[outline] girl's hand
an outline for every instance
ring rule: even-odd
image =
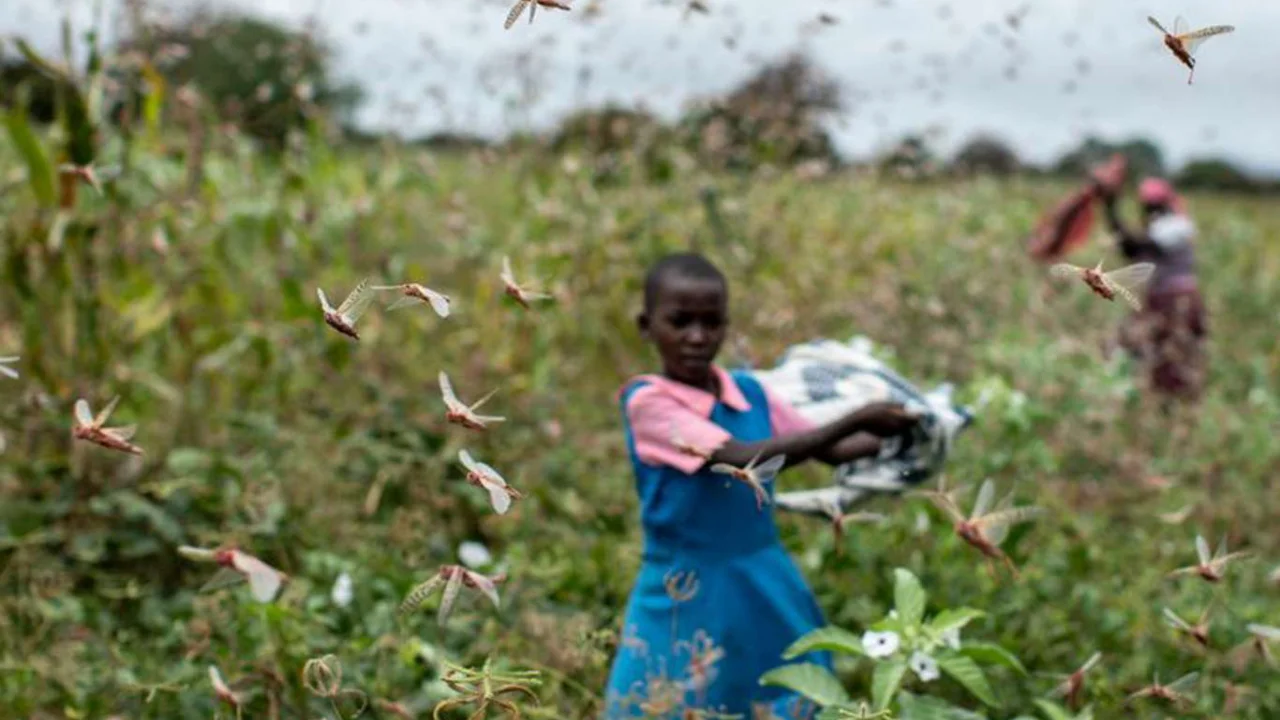
[[[854,413],[859,421],[859,428],[864,431],[880,437],[890,437],[906,433],[918,423],[919,417],[916,413],[909,411],[901,404],[888,402],[878,402],[865,406]]]

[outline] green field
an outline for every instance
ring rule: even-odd
[[[868,507],[891,517],[885,527],[851,526],[841,555],[823,523],[783,515],[784,534],[830,621],[859,634],[893,603],[893,568],[910,568],[937,607],[972,606],[988,613],[964,632],[1013,650],[1029,672],[993,671],[1000,708],[982,710],[990,719],[1038,716],[1032,702],[1097,649],[1105,655],[1087,690],[1097,718],[1170,717],[1173,709],[1146,702],[1124,710],[1124,696],[1152,679],[1202,672],[1191,717],[1221,717],[1229,683],[1252,687],[1233,717],[1278,717],[1280,684],[1263,661],[1236,671],[1225,657],[1251,622],[1280,626],[1280,608],[1268,576],[1280,559],[1277,422],[1280,205],[1264,199],[1192,195],[1211,332],[1209,392],[1197,408],[1164,418],[1126,368],[1105,363],[1098,348],[1126,311],[1077,287],[1054,287],[1023,250],[1026,229],[1067,187],[1018,179],[899,184],[850,172],[807,183],[786,172],[743,178],[688,169],[668,185],[646,184],[625,156],[619,183],[594,187],[584,162],[532,152],[493,157],[433,155],[417,148],[345,149],[314,136],[281,160],[267,160],[239,141],[215,134],[198,191],[186,197],[186,166],[155,137],[137,146],[103,198],[83,187],[58,250],[47,243],[53,209],[41,209],[15,147],[0,139],[0,355],[20,355],[20,379],[0,383],[0,715],[7,717],[220,717],[206,670],[211,663],[247,698],[243,717],[354,717],[356,697],[319,698],[302,683],[306,660],[332,653],[342,663],[342,687],[405,705],[422,718],[452,692],[439,682],[443,664],[541,670],[540,705],[517,699],[526,718],[592,717],[639,556],[637,509],[614,396],[623,380],[655,366],[633,325],[646,263],[695,242],[730,276],[732,320],[744,356],[765,367],[796,341],[863,334],[892,349],[895,367],[918,382],[955,381],[967,402],[985,390],[989,401],[948,465],[952,485],[991,479],[1050,512],[1009,539],[1022,579],[994,579],[936,511],[918,499],[884,499]],[[429,606],[404,622],[394,612],[410,587],[456,557],[460,541],[482,541],[509,571],[498,612],[468,591],[443,629]],[[368,313],[356,344],[323,324],[314,289],[339,299],[366,275],[379,282],[420,281],[453,297],[454,315],[442,321],[424,307]],[[176,546],[234,544],[283,569],[292,578],[278,602],[262,607],[241,587],[198,595],[211,570],[178,557]],[[113,421],[138,424],[139,461],[70,439],[72,403],[84,396],[95,409],[121,395]],[[1256,551],[1218,586],[1165,574],[1193,562],[1195,534]],[[499,388],[485,408],[510,419],[483,435],[446,424],[435,377],[444,368],[465,400]],[[494,516],[455,460],[464,446],[527,494],[506,517]],[[502,296],[498,272],[505,253],[520,276],[557,293],[557,301],[527,313]],[[1209,652],[1198,651],[1162,621],[1163,606],[1192,619],[1216,597]],[[982,706],[948,681],[909,686],[978,711]],[[822,484],[827,470],[809,467],[783,476],[782,488]],[[354,602],[337,608],[329,591],[341,571],[354,579]],[[1076,262],[1119,261],[1099,236]],[[842,678],[854,698],[868,695],[865,664]],[[709,223],[701,193],[714,188],[721,223]],[[1181,525],[1158,517],[1194,505]],[[392,717],[372,704],[363,717]],[[162,228],[168,251],[152,244]]]

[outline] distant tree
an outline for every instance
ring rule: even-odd
[[[1012,174],[1018,171],[1020,167],[1019,159],[1015,151],[1003,141],[991,135],[979,134],[966,142],[956,155],[952,162],[953,168],[963,173],[991,174],[1003,176]]]
[[[746,169],[765,164],[788,165],[814,159],[839,162],[834,145],[822,122],[841,109],[840,86],[826,76],[803,55],[793,54],[766,66],[723,97],[703,104],[686,115],[680,123],[680,133],[687,147],[713,164]]]
[[[1126,141],[1117,148],[1128,160],[1130,173],[1135,176],[1158,176],[1166,174],[1166,166],[1161,149],[1152,141],[1140,138]]]
[[[1114,152],[1114,146],[1096,137],[1088,137],[1080,145],[1064,154],[1056,163],[1055,170],[1064,175],[1081,175],[1088,172],[1089,168],[1105,160],[1108,155]]]
[[[432,134],[421,140],[412,144],[422,145],[433,150],[442,151],[465,151],[481,149],[489,147],[491,143],[484,138],[476,135],[447,131]]]
[[[161,70],[172,85],[192,84],[224,120],[236,122],[244,132],[274,147],[281,147],[290,129],[304,125],[311,108],[330,112],[342,122],[348,121],[363,97],[358,86],[336,82],[331,75],[331,50],[310,35],[289,30],[262,20],[230,14],[211,15],[201,11],[171,25],[144,27],[122,42],[122,50],[139,50],[151,57],[168,57]]]
[[[1162,152],[1154,142],[1143,138],[1135,138],[1119,143],[1106,141],[1096,137],[1088,137],[1075,149],[1067,153],[1057,162],[1056,169],[1058,173],[1075,176],[1083,175],[1096,165],[1104,161],[1112,154],[1118,152],[1123,154],[1128,161],[1130,175],[1135,177],[1152,176],[1163,176],[1165,172],[1165,165]]]
[[[900,139],[894,147],[879,157],[877,164],[880,172],[901,177],[912,179],[932,174],[938,165],[936,152],[931,148],[927,139],[923,135],[909,134]]]
[[[626,181],[628,167],[643,171],[646,182],[663,183],[675,176],[675,154],[679,152],[674,131],[648,112],[615,106],[582,111],[565,118],[547,145],[552,152],[581,152],[590,155],[594,180],[598,186]]]
[[[571,115],[562,122],[550,142],[551,149],[559,153],[573,148],[594,153],[616,152],[651,142],[665,132],[660,121],[655,117],[642,111],[613,106],[600,109],[586,110]]]
[[[1240,192],[1253,192],[1260,189],[1262,183],[1224,159],[1206,158],[1188,162],[1178,174],[1176,183],[1187,189],[1201,189]]]

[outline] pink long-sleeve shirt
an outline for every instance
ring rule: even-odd
[[[644,375],[632,380],[645,379],[649,384],[633,393],[625,408],[639,459],[650,466],[669,466],[691,475],[705,463],[704,459],[678,448],[673,436],[678,436],[683,443],[707,454],[715,452],[731,437],[725,430],[711,421],[710,416],[718,400],[736,411],[749,411],[750,405],[728,372],[718,366],[713,366],[720,390],[720,398],[708,392],[658,375]],[[793,406],[764,388],[774,436],[783,436],[811,430],[815,425],[802,416]]]

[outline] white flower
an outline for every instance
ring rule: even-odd
[[[928,514],[922,510],[919,510],[915,517],[914,530],[917,535],[927,533],[931,525],[930,519]]]
[[[331,598],[335,605],[344,608],[350,604],[353,598],[353,585],[351,577],[345,571],[339,575],[334,584],[331,593]]]
[[[917,651],[909,658],[909,665],[922,682],[929,682],[938,678],[940,674],[937,662],[931,657],[921,652]]]
[[[941,638],[943,643],[954,650],[959,650],[961,646],[960,641],[960,628],[950,628],[942,633]]]
[[[458,548],[458,555],[461,562],[469,568],[474,569],[484,567],[490,564],[493,559],[491,554],[487,548],[481,543],[472,541],[463,541]]]
[[[867,631],[862,637],[862,645],[868,656],[872,658],[878,658],[887,657],[897,651],[900,645],[900,639],[896,632],[879,632]]]

